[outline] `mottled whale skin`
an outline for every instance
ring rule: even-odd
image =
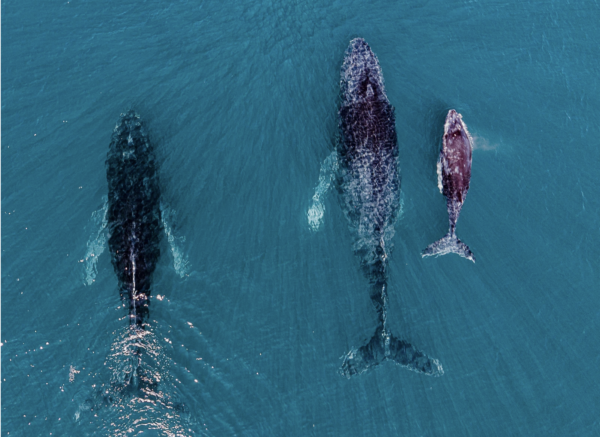
[[[338,144],[339,175],[338,180],[343,206],[354,240],[354,250],[370,283],[370,296],[378,315],[378,324],[375,334],[367,344],[346,354],[340,372],[347,377],[361,373],[387,359],[391,360],[411,370],[430,375],[440,376],[444,371],[438,361],[428,357],[410,344],[393,336],[387,326],[387,303],[388,259],[394,233],[394,225],[400,209],[400,175],[398,163],[398,149],[394,110],[387,97],[379,61],[367,43],[361,37],[350,41],[341,71],[341,102],[339,112],[340,134]]]
[[[128,306],[130,324],[142,327],[148,315],[148,307],[151,290],[151,280],[160,254],[159,245],[162,230],[160,204],[160,189],[154,152],[141,119],[135,112],[130,111],[121,116],[114,130],[106,163],[107,170],[108,194],[107,224],[109,232],[108,242],[113,266],[119,282],[121,296]]]
[[[474,262],[475,258],[469,247],[459,240],[455,233],[456,224],[461,210],[466,198],[469,188],[471,173],[473,142],[461,115],[452,109],[448,114],[445,121],[443,143],[437,166],[438,178],[438,186],[442,194],[446,197],[450,228],[448,234],[425,249],[422,254],[423,257],[451,253],[455,253]]]

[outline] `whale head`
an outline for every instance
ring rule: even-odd
[[[459,167],[466,165],[470,168],[471,158],[472,160],[473,141],[465,123],[463,122],[461,114],[452,109],[448,113],[445,121],[443,143],[443,150],[447,162],[461,161]],[[470,170],[463,169],[463,173],[470,179]],[[466,185],[468,188],[468,180]]]
[[[451,109],[446,116],[445,125],[447,131],[451,131],[456,129],[460,129],[460,125],[462,124],[462,118],[460,114],[455,111],[457,110]]]
[[[377,57],[363,38],[354,38],[350,43],[346,51],[344,61],[341,70],[341,86],[342,96],[345,105],[364,102],[387,101],[381,68]]]
[[[470,136],[460,114],[453,109],[451,109],[448,113],[446,117],[444,129],[444,136],[449,138],[452,137],[462,136],[470,140]]]
[[[148,145],[146,139],[146,134],[140,116],[132,110],[126,113],[122,113],[119,121],[115,127],[114,132],[115,140],[115,145],[123,161],[135,160],[137,153],[141,151],[147,151]]]

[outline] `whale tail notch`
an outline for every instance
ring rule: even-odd
[[[459,240],[454,232],[450,232],[441,239],[428,246],[422,253],[422,257],[444,255],[450,253],[454,253],[474,262],[475,264],[475,258],[469,247],[460,240]]]
[[[343,363],[339,372],[348,378],[362,373],[386,360],[390,360],[403,367],[416,372],[431,376],[442,376],[444,372],[441,363],[436,359],[431,358],[406,341],[398,339],[391,334],[386,332],[380,326],[367,344],[359,348],[354,348],[344,356]]]

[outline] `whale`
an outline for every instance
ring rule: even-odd
[[[96,232],[99,236],[106,231],[111,260],[118,282],[118,287],[123,306],[128,312],[128,324],[114,333],[111,349],[104,363],[109,375],[100,375],[101,381],[105,376],[111,379],[92,386],[93,390],[89,397],[80,405],[75,415],[75,420],[79,421],[82,414],[88,411],[99,417],[97,411],[108,407],[112,410],[100,415],[106,429],[115,429],[129,425],[131,414],[145,416],[148,404],[155,408],[165,408],[164,413],[153,420],[162,429],[185,429],[181,420],[190,413],[188,407],[179,400],[173,378],[167,371],[169,361],[149,320],[149,309],[152,287],[152,280],[160,255],[160,245],[162,233],[168,230],[169,237],[173,238],[161,200],[161,185],[159,179],[159,167],[154,148],[145,123],[135,111],[131,110],[121,114],[113,130],[105,163],[108,191],[102,228]],[[99,253],[103,250],[102,240],[98,240]]]
[[[469,188],[471,172],[473,141],[460,114],[452,108],[448,113],[445,120],[443,141],[437,165],[438,183],[439,190],[446,198],[449,221],[449,231],[444,237],[428,246],[422,253],[422,257],[443,255],[450,253],[454,253],[474,262],[476,258],[469,247],[456,237],[455,229],[462,207],[466,199]]]
[[[120,294],[129,313],[129,324],[143,329],[144,323],[149,314],[148,309],[151,292],[151,281],[160,253],[159,243],[162,232],[162,225],[160,203],[160,190],[157,161],[144,124],[139,115],[132,110],[120,116],[112,135],[106,162],[108,189],[108,197],[106,217],[109,236],[108,242],[113,268],[118,280]]]
[[[382,72],[378,59],[364,39],[356,38],[351,41],[346,51],[341,71],[339,119],[339,131],[337,147],[339,165],[337,179],[342,205],[354,242],[353,247],[370,287],[370,298],[377,312],[377,326],[374,336],[361,348],[354,348],[343,357],[341,374],[349,378],[388,360],[414,371],[428,375],[441,376],[444,370],[438,360],[431,358],[406,341],[393,336],[388,326],[388,266],[395,223],[400,211],[400,193],[401,179],[398,158],[398,144],[395,123],[395,112],[386,95]]]

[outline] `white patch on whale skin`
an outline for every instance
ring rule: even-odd
[[[443,180],[442,169],[443,165],[442,161],[443,159],[443,155],[441,152],[437,163],[438,187],[441,194],[442,192],[443,194]]]
[[[325,209],[324,205],[320,202],[315,202],[309,209],[307,213],[308,222],[310,227],[312,231],[317,231],[322,223],[324,215]]]
[[[87,244],[87,251],[83,261],[84,263],[84,285],[92,285],[97,275],[97,265],[98,259],[105,249],[107,240],[106,230],[107,220],[108,199],[105,195],[103,198],[104,204],[102,208],[93,212],[91,218],[92,232]]]
[[[335,150],[324,160],[321,166],[318,185],[312,198],[313,202],[307,212],[307,217],[309,226],[312,231],[317,231],[323,222],[324,213],[325,213],[324,197],[331,187],[335,173],[338,169],[337,152]]]

